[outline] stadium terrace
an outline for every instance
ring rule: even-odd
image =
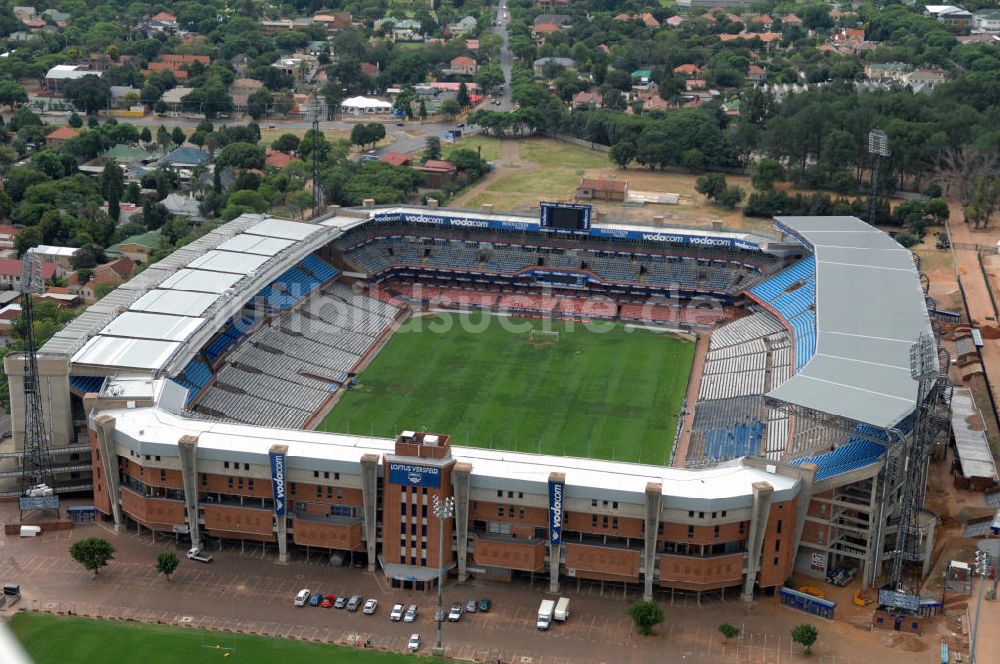
[[[536,218],[435,208],[367,207],[300,222],[244,214],[146,269],[75,319],[42,349],[38,361],[60,493],[91,492],[100,515],[116,527],[188,533],[195,547],[210,539],[267,542],[283,559],[296,547],[321,548],[381,571],[393,586],[428,590],[438,578],[438,528],[445,527],[444,566],[459,579],[545,576],[553,590],[573,578],[633,583],[651,597],[657,588],[700,591],[734,588],[747,600],[798,573],[820,578],[848,572],[873,585],[893,551],[901,479],[889,470],[906,457],[920,392],[909,374],[909,346],[931,327],[917,273],[910,255],[885,234],[852,217],[782,217],[773,235],[632,225],[590,218],[590,209],[560,210]],[[498,315],[639,325],[709,338],[690,419],[674,442],[672,464],[654,465],[453,445],[454,431],[400,431],[385,438],[313,431],[408,318],[423,311],[471,307]],[[14,353],[4,361],[11,382],[14,443],[23,446],[21,359]],[[455,498],[455,519],[442,523],[427,514],[436,496]],[[928,517],[918,563],[929,564],[934,520]]]

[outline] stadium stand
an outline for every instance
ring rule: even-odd
[[[799,458],[791,461],[792,465],[800,465],[807,462],[816,464],[819,469],[816,476],[816,481],[855,470],[879,462],[885,452],[885,446],[857,436],[851,438],[847,443],[826,454]]]
[[[71,376],[69,380],[71,388],[82,394],[93,393],[99,392],[106,378],[102,376]]]
[[[816,296],[815,267],[815,257],[809,256],[781,272],[755,285],[748,290],[749,295],[786,322],[794,333],[795,367],[796,371],[801,370],[815,354],[816,344],[816,324],[814,311]]]

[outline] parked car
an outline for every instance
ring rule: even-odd
[[[368,599],[365,603],[362,612],[367,615],[372,615],[377,612],[378,602],[376,599]]]
[[[463,606],[462,602],[456,602],[451,605],[450,610],[448,614],[448,620],[452,622],[456,622],[460,621],[463,613]]]
[[[476,599],[470,599],[466,602],[465,609],[465,613],[476,613],[478,608],[478,604]]]
[[[489,612],[492,607],[492,601],[488,598],[480,599],[478,608],[480,612]]]
[[[435,615],[434,619],[437,624],[444,621],[447,615],[445,609],[443,608],[439,608],[435,611]]]
[[[317,592],[311,596],[309,602],[310,606],[315,607],[319,607],[323,599],[323,594]]]
[[[308,589],[301,589],[296,595],[294,599],[294,606],[299,607],[304,607],[309,600],[312,592]]]
[[[403,620],[404,622],[411,623],[415,621],[417,616],[417,607],[415,604],[411,604],[406,611]]]
[[[400,604],[395,604],[392,609],[390,615],[390,620],[396,622],[394,621],[399,621],[402,619],[404,611],[404,605]]]
[[[210,563],[212,560],[212,556],[213,555],[201,552],[199,548],[192,548],[187,551],[187,558],[196,561],[206,563]]]
[[[331,608],[336,600],[337,598],[332,595],[326,595],[321,601],[320,606],[324,608]]]
[[[415,652],[419,650],[421,643],[420,635],[414,632],[410,637],[407,648],[412,652]]]
[[[337,597],[334,603],[334,608],[339,609],[344,609],[348,601],[348,597],[346,595],[342,595]]]
[[[356,612],[360,606],[363,600],[361,596],[354,595],[356,596],[351,596],[346,605],[346,609],[351,612]]]

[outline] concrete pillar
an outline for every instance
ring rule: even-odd
[[[763,543],[773,496],[774,488],[769,482],[754,482],[752,486],[753,498],[753,504],[747,546],[747,568],[742,596],[743,601],[750,607],[753,601],[753,590],[760,564]]]
[[[94,421],[103,472],[108,491],[116,533],[120,530],[123,524],[122,512],[120,502],[120,491],[119,472],[116,449],[114,442],[114,433],[116,426],[116,419],[108,415],[98,415]]]
[[[485,213],[490,214],[492,213],[494,209],[494,205],[492,204],[482,204],[481,206],[481,210]]]
[[[367,199],[363,199],[362,203],[364,208],[373,208],[375,205],[375,200],[372,198],[365,198]]]
[[[458,573],[458,583],[465,583],[468,577],[467,566],[468,544],[469,488],[469,479],[472,468],[471,464],[463,462],[458,462],[453,466],[451,475],[455,505],[455,520],[454,524],[457,544],[456,552]]]
[[[51,446],[58,447],[75,443],[75,432],[73,427],[69,385],[69,357],[42,356],[37,358],[38,382],[43,419],[49,435]],[[24,418],[24,390],[23,386],[24,364],[24,355],[20,353],[11,353],[4,358],[4,369],[9,381],[11,428],[14,449],[23,450],[25,425]]]
[[[287,519],[288,511],[287,488],[283,492],[285,496],[285,505],[282,515],[275,514],[276,530],[276,536],[279,553],[278,560],[279,563],[286,563],[288,559],[287,548]],[[269,449],[269,459],[271,454],[283,454],[287,463],[288,445],[274,444]],[[281,482],[287,486],[287,470],[285,470]]]
[[[364,532],[368,562],[368,571],[373,572],[376,566],[377,511],[378,481],[377,472],[379,464],[379,456],[375,454],[364,454],[361,459],[364,524]]]
[[[646,499],[645,505],[644,538],[644,600],[649,601],[653,599],[653,581],[656,559],[656,545],[660,519],[662,496],[662,484],[650,482],[646,487],[645,495]]]
[[[661,228],[665,226],[665,215],[653,215],[653,227]]]
[[[712,231],[718,232],[723,230],[723,224],[721,220],[716,220],[711,222],[711,227]]]
[[[178,448],[184,491],[184,499],[190,536],[193,547],[201,548],[202,544],[199,520],[199,513],[197,459],[198,436],[185,435],[179,438]]]
[[[431,209],[437,209],[439,205],[439,201],[436,199],[432,198],[428,198],[426,203],[428,208]]]
[[[798,495],[797,504],[796,523],[794,537],[792,543],[793,547],[792,560],[796,560],[799,546],[806,519],[811,501],[814,482],[818,467],[812,463],[805,463],[797,467],[800,469],[799,479],[803,483]]]
[[[554,593],[558,593],[560,588],[560,577],[561,555],[562,546],[561,539],[559,544],[553,544],[550,532],[549,545],[549,592]],[[549,476],[549,482],[554,482],[565,483],[565,473],[552,472]],[[565,494],[563,500],[563,511],[562,518],[565,523]]]

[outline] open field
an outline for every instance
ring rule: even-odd
[[[11,628],[36,664],[92,664],[98,662],[140,662],[144,664],[216,662],[231,664],[268,664],[278,661],[305,664],[313,662],[347,661],[360,664],[388,664],[411,660],[413,656],[284,639],[278,639],[173,627],[107,621],[21,612],[11,619]],[[424,658],[420,661],[433,662],[437,659]]]
[[[446,156],[453,150],[460,148],[475,150],[481,150],[480,154],[481,158],[487,161],[493,161],[499,158],[501,153],[499,139],[480,135],[474,135],[458,139],[454,144],[443,144],[443,151]]]
[[[401,328],[322,423],[319,430],[394,437],[403,429],[449,432],[456,444],[572,456],[663,463],[668,460],[693,359],[694,343],[668,334],[604,323],[586,327],[580,323],[493,317],[474,313],[461,325],[456,313],[413,318]],[[530,341],[528,330],[544,328],[560,332],[557,342]]]

